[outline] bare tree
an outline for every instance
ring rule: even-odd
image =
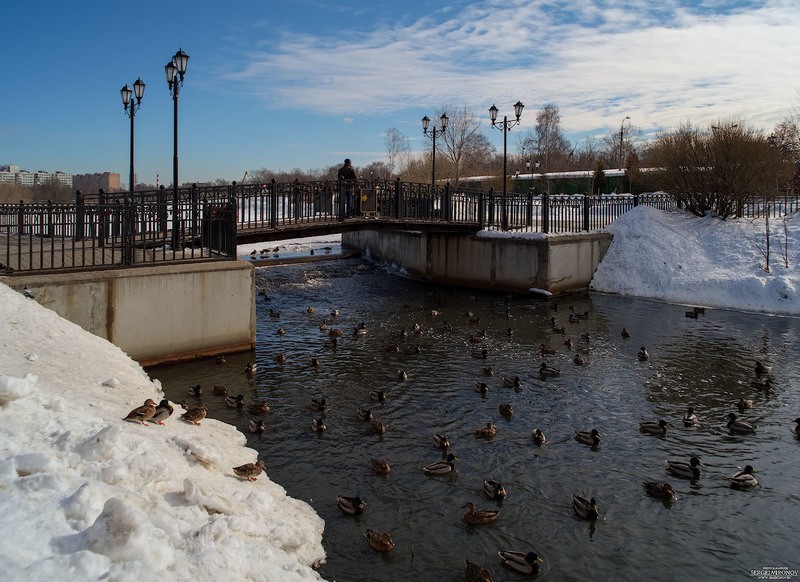
[[[399,130],[393,127],[388,129],[384,135],[384,146],[386,147],[388,160],[388,167],[390,174],[394,172],[397,165],[401,162],[403,158],[407,156],[410,150],[408,138]]]
[[[558,107],[553,104],[548,104],[537,113],[536,120],[535,137],[531,137],[527,142],[529,146],[535,149],[537,158],[540,162],[541,171],[546,172],[561,170],[565,168],[570,157],[570,153],[573,149],[570,143],[564,136],[560,127],[560,113]]]
[[[464,171],[463,165],[470,152],[484,149],[488,141],[480,132],[482,124],[475,114],[474,110],[466,105],[460,106],[446,105],[442,107],[442,112],[447,113],[449,121],[446,131],[440,135],[441,151],[452,164],[450,171],[452,183],[458,184]]]

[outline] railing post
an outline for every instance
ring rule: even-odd
[[[299,178],[295,178],[293,186],[293,196],[294,214],[294,218],[296,222],[300,222],[302,215],[301,191]]]
[[[269,218],[270,228],[277,228],[278,219],[277,218],[278,201],[277,200],[277,182],[274,177],[271,181],[269,188],[270,206]]]
[[[191,189],[191,236],[195,238],[198,234],[199,226],[199,196],[197,184],[193,182]]]
[[[591,200],[589,196],[584,195],[583,200],[583,226],[582,230],[586,231],[590,231],[590,206]]]
[[[485,218],[484,197],[484,193],[481,189],[478,196],[478,205],[477,212],[478,224],[479,230],[483,230],[486,223]]]
[[[402,211],[404,204],[403,197],[404,195],[403,190],[403,186],[400,177],[397,177],[395,181],[395,218],[399,220],[402,218]]]
[[[24,218],[25,214],[24,213],[24,201],[20,199],[17,219],[18,225],[17,232],[18,230],[18,235],[24,234],[24,222],[25,224]]]
[[[542,194],[541,216],[542,232],[545,233],[549,233],[549,195],[546,190]]]
[[[134,224],[135,220],[134,203],[131,196],[125,196],[123,203],[123,208],[121,213],[122,227],[121,237],[122,247],[122,260],[124,266],[132,266],[134,262]]]
[[[440,219],[449,222],[452,220],[451,203],[451,198],[452,194],[451,185],[449,181],[445,185],[444,189]]]
[[[345,192],[344,179],[340,176],[337,183],[338,191],[338,221],[344,221],[345,215],[345,202],[346,204],[345,196],[346,196]]]
[[[526,221],[526,225],[528,228],[532,228],[533,222],[533,189],[529,187],[527,198]]]
[[[74,236],[74,241],[82,241],[84,236],[85,214],[85,208],[83,196],[80,190],[77,190],[75,200],[75,212],[76,220]]]
[[[495,195],[494,188],[490,186],[488,198],[487,221],[488,226],[494,226],[495,204]]]
[[[162,183],[157,193],[157,207],[159,218],[159,230],[164,238],[166,238],[168,228],[167,211],[166,207],[165,188]]]
[[[639,205],[639,195],[638,193],[634,193],[633,196],[633,205],[634,207],[638,207]]]
[[[100,188],[98,192],[98,245],[99,249],[104,247],[107,234],[107,214],[106,199],[104,189]]]
[[[53,234],[53,204],[52,200],[48,199],[47,202],[47,224],[42,233],[44,237],[48,238],[52,238]]]
[[[236,196],[232,196],[229,200],[229,206],[228,219],[226,222],[226,255],[230,258],[236,258],[237,238],[237,222],[236,218],[237,212],[237,200]]]

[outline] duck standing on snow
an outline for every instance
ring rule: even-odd
[[[532,551],[527,552],[507,550],[499,550],[498,555],[502,561],[503,565],[524,575],[530,575],[539,573],[544,563],[543,559],[536,553]]]
[[[259,460],[255,463],[249,463],[233,468],[234,473],[241,478],[251,481],[256,481],[258,477],[266,467],[264,460]]]
[[[753,467],[749,464],[732,476],[728,478],[731,488],[738,489],[745,489],[757,486],[759,482],[753,474],[755,471]]]
[[[198,408],[189,409],[184,413],[181,416],[182,419],[195,425],[200,426],[201,422],[206,416],[207,411],[206,410],[205,405],[201,403]]]
[[[150,421],[160,425],[164,425],[163,421],[170,417],[173,413],[174,409],[170,402],[166,399],[162,399],[162,401],[156,406],[155,413]]]
[[[131,410],[123,420],[131,422],[136,422],[145,426],[149,426],[146,421],[152,419],[156,412],[156,403],[151,399],[147,399],[143,405]]]

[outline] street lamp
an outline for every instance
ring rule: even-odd
[[[622,169],[623,165],[623,140],[624,124],[626,120],[631,120],[630,116],[625,116],[621,123],[620,131],[619,150],[619,169]]]
[[[503,198],[507,193],[507,133],[512,128],[520,123],[520,119],[524,105],[519,101],[514,105],[515,121],[509,121],[506,115],[501,123],[497,123],[499,109],[494,105],[489,109],[491,126],[502,131],[504,139],[503,160]]]
[[[165,71],[169,89],[174,103],[174,118],[173,131],[174,145],[173,168],[173,235],[172,233],[173,250],[177,248],[179,229],[178,204],[178,100],[181,86],[182,87],[189,57],[186,53],[179,49],[165,67]]]
[[[133,83],[133,90],[126,84],[120,91],[121,96],[125,112],[130,119],[130,158],[129,181],[129,190],[133,194],[135,184],[134,163],[134,120],[136,112],[140,108],[141,102],[145,88],[145,83],[139,78]],[[135,102],[132,98],[135,97]]]
[[[423,134],[433,139],[432,140],[433,147],[432,152],[432,180],[431,184],[435,187],[435,170],[436,148],[437,129],[435,125],[432,129],[432,133],[428,135],[428,128],[431,120],[426,116],[422,118]],[[440,117],[441,128],[438,132],[442,135],[446,130],[449,119],[447,115],[444,112]]]

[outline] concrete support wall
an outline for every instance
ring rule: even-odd
[[[0,278],[8,286],[19,291],[27,286],[41,304],[90,332],[109,340],[145,366],[163,362],[185,360],[203,356],[253,349],[256,338],[255,283],[253,266],[244,261],[225,261],[63,274],[40,274]]]
[[[398,264],[413,277],[433,282],[519,293],[529,293],[531,288],[544,289],[556,295],[587,290],[594,271],[611,243],[612,235],[605,233],[594,233],[553,236],[530,239],[504,237],[474,236],[384,230],[351,232],[342,234],[342,244],[358,249],[376,260]]]

